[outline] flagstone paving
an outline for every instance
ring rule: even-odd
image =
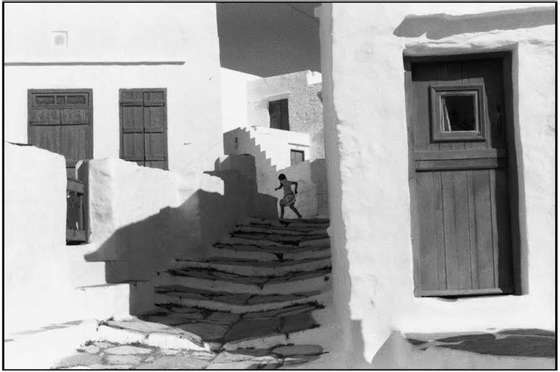
[[[294,367],[316,359],[324,353],[322,347],[315,345],[283,345],[278,347],[257,349],[240,349],[233,351],[222,351],[218,352],[163,348],[134,344],[120,344],[103,341],[89,341],[76,350],[75,354],[63,359],[54,367],[61,369],[273,369],[290,366]]]

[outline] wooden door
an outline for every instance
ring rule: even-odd
[[[78,160],[93,158],[92,108],[92,89],[54,90],[38,90],[34,89],[28,91],[28,140],[30,144],[64,155],[66,159],[67,176],[75,179],[75,166]]]
[[[407,60],[407,105],[409,129],[411,192],[413,207],[413,232],[415,264],[415,294],[419,296],[448,296],[511,293],[512,289],[512,227],[510,215],[510,180],[508,159],[509,117],[506,113],[506,95],[512,91],[504,89],[504,56],[486,57],[477,56],[472,58],[436,60]]]
[[[125,160],[133,161],[140,165],[168,170],[167,144],[166,89],[120,89],[120,125],[121,129],[120,142],[120,157]]]

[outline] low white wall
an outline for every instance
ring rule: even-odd
[[[328,171],[335,302],[339,320],[343,328],[341,340],[348,364],[370,361],[392,330],[423,332],[477,330],[512,327],[553,329],[555,324],[554,237],[554,107],[554,51],[555,35],[552,6],[544,13],[533,15],[534,4],[352,4],[333,3],[321,6],[322,63]],[[453,301],[434,298],[416,298],[413,294],[413,278],[407,132],[404,83],[403,53],[421,55],[483,52],[497,50],[513,50],[513,61],[516,145],[519,156],[521,248],[527,255],[527,293],[521,296],[493,296],[462,298]],[[419,32],[397,37],[397,30],[407,16],[434,15],[442,13],[452,16],[473,15],[474,23],[460,18],[438,23],[431,19],[416,18],[413,28]],[[517,28],[506,21],[514,15],[523,27]]]
[[[84,248],[80,246],[66,246],[66,178],[65,161],[62,156],[30,146],[19,146],[5,143],[5,243],[4,247],[5,259],[4,265],[5,295],[5,330],[7,334],[24,330],[29,330],[52,324],[91,318],[99,318],[128,314],[129,298],[129,285],[96,287],[105,284],[105,269],[102,263],[89,263],[84,260]]]
[[[243,158],[216,163],[215,170],[202,175],[202,182],[197,183],[179,173],[139,166],[134,163],[112,158],[91,160],[84,164],[90,189],[89,202],[91,225],[91,252],[86,256],[87,260],[107,262],[107,278],[111,283],[134,280],[151,280],[157,271],[168,268],[176,258],[205,257],[207,247],[224,236],[234,225],[250,215],[260,215],[254,208],[258,197],[252,156]],[[149,305],[151,292],[137,293],[134,303]],[[260,202],[268,207],[268,213],[274,213],[274,200]],[[133,312],[145,309],[141,306]],[[248,176],[252,168],[252,178]]]

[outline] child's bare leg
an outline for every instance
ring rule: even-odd
[[[295,212],[295,213],[298,217],[299,218],[303,217],[301,215],[295,207],[294,205],[291,205],[289,206],[291,210]]]

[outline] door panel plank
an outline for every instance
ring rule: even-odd
[[[494,277],[494,263],[492,217],[490,182],[490,171],[486,170],[481,171],[473,171],[472,180],[474,203],[474,211],[476,227],[474,233],[474,240],[476,243],[477,273],[479,288],[495,288]]]
[[[29,129],[29,133],[28,135],[30,144],[32,144],[44,149],[57,153],[61,154],[61,147],[60,126],[31,126]]]
[[[144,107],[144,128],[146,132],[163,132],[165,128],[165,107]]]
[[[495,175],[495,192],[496,204],[495,204],[497,219],[498,241],[497,251],[499,264],[495,269],[498,276],[497,285],[512,291],[512,263],[510,231],[509,226],[510,226],[509,219],[510,214],[509,205],[506,197],[508,186],[506,170],[496,170]]]
[[[464,172],[442,172],[444,209],[444,222],[447,278],[447,289],[462,289],[471,288],[470,256],[469,249],[468,222],[467,217],[464,212],[467,210],[466,195],[467,191],[466,184],[466,178]]]
[[[145,161],[144,138],[143,133],[123,133],[123,155],[126,160],[135,161]]]
[[[416,178],[416,191],[419,197],[418,211],[419,215],[419,248],[420,272],[421,288],[436,289],[445,289],[445,260],[443,246],[443,233],[438,227],[441,223],[442,219],[441,198],[441,191],[439,175],[431,173],[425,173]]]
[[[122,125],[123,131],[128,132],[142,132],[144,127],[143,108],[134,106],[121,106],[123,120]]]

